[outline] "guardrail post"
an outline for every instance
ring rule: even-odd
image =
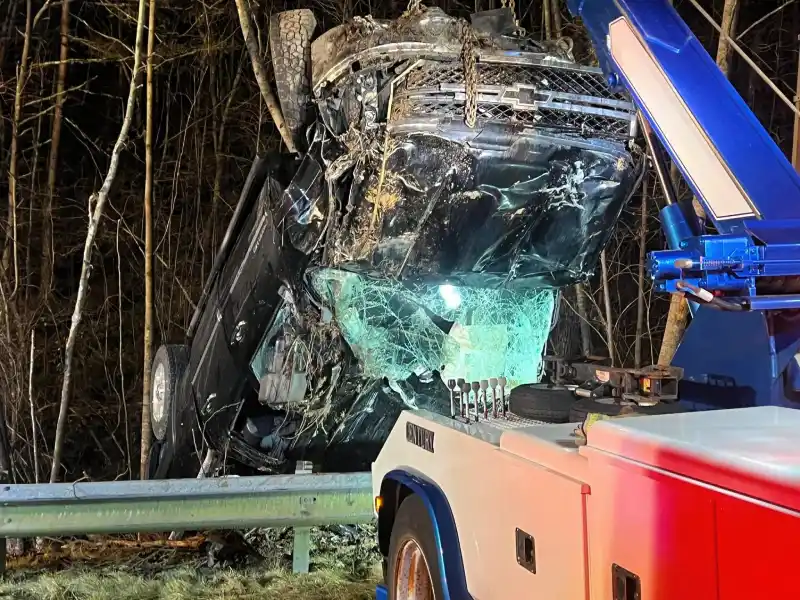
[[[6,424],[4,416],[4,411],[0,410],[0,484],[5,484],[9,479],[11,468],[10,460],[7,442],[8,438]],[[0,536],[0,579],[5,575],[6,566],[7,540]]]
[[[310,528],[306,527],[295,527],[293,532],[294,536],[293,545],[293,573],[308,573],[310,566]],[[312,463],[305,461],[297,461],[296,474],[311,474],[313,470]]]

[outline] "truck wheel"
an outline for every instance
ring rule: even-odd
[[[147,479],[151,480],[155,479],[158,470],[159,462],[162,446],[162,442],[155,440],[150,447],[147,460]]]
[[[574,393],[570,390],[560,386],[550,386],[546,384],[528,384],[515,387],[511,392],[509,398],[509,409],[511,413],[524,418],[552,423],[565,423],[569,421],[570,409],[576,400]]]
[[[182,345],[162,345],[157,351],[153,360],[151,375],[150,406],[151,427],[154,437],[161,442],[165,439],[170,416],[179,385],[180,380],[188,365],[188,355],[186,347]]]
[[[411,495],[406,498],[399,507],[390,538],[388,561],[388,576],[386,580],[390,600],[431,600],[444,598],[441,573],[438,560],[439,552],[436,545],[433,527],[427,508],[419,496]]]
[[[311,43],[316,24],[316,20],[312,11],[307,9],[299,9],[279,12],[270,17],[269,41],[278,98],[286,124],[297,146],[304,147],[303,132],[308,122],[311,100]]]
[[[583,398],[578,400],[572,405],[569,415],[569,422],[579,423],[584,421],[589,413],[596,413],[611,416],[619,416],[624,406],[612,399],[601,399]],[[687,412],[687,409],[678,403],[659,403],[654,406],[646,407],[645,406],[633,407],[632,414],[647,415],[669,414]]]

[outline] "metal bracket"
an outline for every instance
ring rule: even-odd
[[[536,563],[535,542],[534,537],[518,528],[516,530],[516,554],[518,564],[535,575],[536,573]]]
[[[612,564],[612,594],[613,600],[641,600],[641,582],[639,577],[635,574],[623,568],[616,564]]]

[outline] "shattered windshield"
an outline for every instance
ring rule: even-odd
[[[303,159],[292,182],[272,203],[286,241],[310,259],[301,277],[284,283],[284,303],[250,365],[260,382],[259,401],[294,416],[286,421],[287,455],[336,464],[336,468],[363,468],[373,458],[400,412],[408,407],[450,414],[449,380],[505,377],[509,387],[539,381],[544,350],[554,320],[559,288],[590,277],[641,169],[628,144],[635,122],[634,106],[624,97],[608,90],[599,70],[575,64],[568,39],[544,44],[525,37],[502,10],[475,15],[471,24],[429,7],[386,23],[360,17],[321,35],[311,47],[314,118],[307,126]]]

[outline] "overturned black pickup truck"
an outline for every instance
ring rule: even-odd
[[[156,439],[149,464],[151,477],[195,477],[207,448],[223,456],[229,472],[292,472],[298,459],[310,461],[320,470],[367,470],[402,409],[425,409],[450,414],[449,380],[505,377],[509,387],[538,382],[560,288],[591,276],[622,209],[642,172],[643,162],[632,144],[636,111],[628,98],[607,89],[601,70],[576,64],[569,39],[539,43],[518,28],[507,8],[475,14],[469,23],[424,6],[390,22],[358,17],[313,39],[316,22],[310,10],[285,11],[271,17],[270,40],[279,99],[299,152],[258,157],[254,161],[184,343],[162,346],[155,355],[152,378],[152,424]]]

